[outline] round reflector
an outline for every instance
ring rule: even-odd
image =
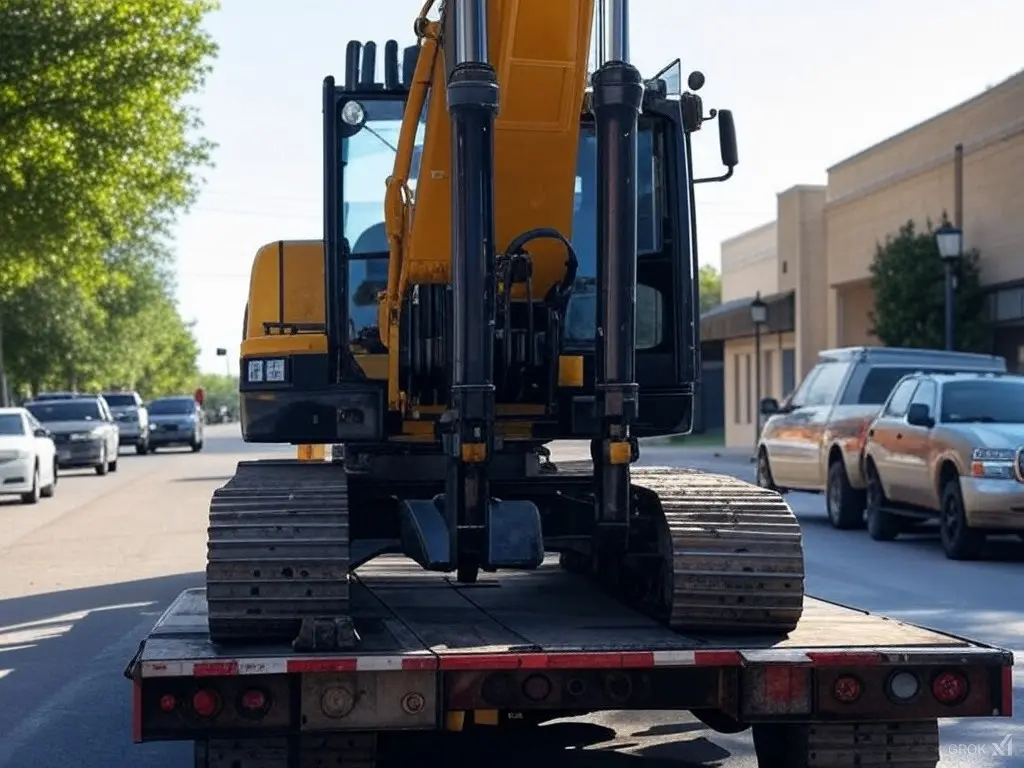
[[[162,711],[166,713],[174,711],[177,706],[177,701],[175,696],[171,694],[164,694],[159,701],[159,706]]]
[[[889,680],[889,691],[892,697],[900,701],[908,701],[915,698],[918,694],[920,690],[920,683],[917,677],[910,672],[902,671],[892,675]]]

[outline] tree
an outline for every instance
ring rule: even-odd
[[[879,243],[870,270],[875,307],[870,316],[873,334],[885,345],[932,349],[944,349],[945,285],[944,266],[939,254],[932,221],[928,219],[925,231],[919,232],[912,220],[901,226],[896,234],[888,236],[884,244]],[[955,347],[960,351],[985,350],[988,335],[984,319],[985,300],[980,281],[979,252],[974,248],[964,254],[957,264],[954,312]],[[948,223],[947,215],[943,213],[940,225]]]
[[[182,99],[202,85],[217,47],[201,27],[205,15],[218,5],[212,0],[4,0],[0,4],[0,203],[0,299],[44,274],[58,273],[71,280],[99,286],[105,276],[98,268],[106,248],[145,232],[166,231],[176,213],[192,201],[198,185],[197,169],[208,162],[211,144],[194,134],[201,122]]]
[[[702,314],[721,304],[721,276],[716,268],[711,265],[702,265],[699,271],[699,286],[700,310]]]
[[[173,295],[172,257],[164,242],[145,238],[114,248],[102,258],[105,279],[100,287],[82,285],[65,277],[41,277],[15,290],[3,307],[5,354],[9,375],[24,395],[53,387],[92,391],[116,387],[137,388],[145,397],[193,391],[196,382],[198,347],[190,326],[181,319]]]

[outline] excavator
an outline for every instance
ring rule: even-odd
[[[210,638],[219,645],[292,642],[295,648],[345,648],[359,642],[351,618],[351,573],[381,554],[398,554],[465,585],[483,573],[536,570],[551,556],[619,600],[681,633],[784,634],[795,629],[804,605],[804,569],[798,522],[779,494],[737,480],[680,469],[637,466],[641,439],[690,432],[700,380],[695,188],[729,179],[738,160],[732,112],[705,109],[699,94],[706,77],[695,70],[683,86],[679,59],[649,79],[630,63],[627,0],[449,0],[437,6],[428,0],[413,24],[417,43],[400,51],[396,40],[386,41],[378,80],[376,43],[348,43],[344,79],[323,81],[323,240],[282,240],[262,246],[253,262],[241,344],[241,426],[246,442],[299,446],[296,459],[243,462],[211,501],[206,592]],[[716,120],[725,174],[694,178],[693,135]],[[590,440],[590,462],[555,462],[549,445],[560,440]]]

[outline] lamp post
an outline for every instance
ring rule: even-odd
[[[231,374],[231,370],[230,359],[227,354],[227,349],[223,348],[216,348],[216,355],[225,358],[226,368],[226,375],[230,378]]]
[[[963,254],[963,234],[962,229],[948,224],[936,230],[935,234],[938,250],[943,262],[945,271],[945,348],[949,351],[954,350],[954,288],[955,268]]]
[[[761,398],[761,327],[768,322],[768,306],[762,299],[758,291],[750,306],[750,318],[754,328],[755,350],[755,409],[754,449],[755,455],[760,434],[761,416],[760,402]]]

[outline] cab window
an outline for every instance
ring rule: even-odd
[[[799,407],[827,406],[834,403],[850,368],[850,363],[832,362],[819,364],[809,375],[807,379],[794,396],[792,404]]]

